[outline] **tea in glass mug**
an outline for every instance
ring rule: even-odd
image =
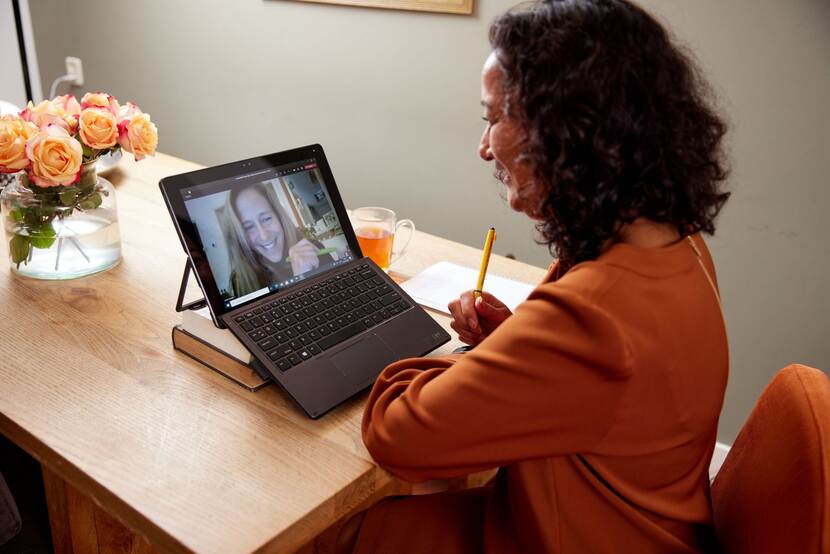
[[[354,210],[351,217],[356,236],[363,255],[368,256],[384,271],[388,270],[391,263],[403,255],[414,233],[415,225],[410,219],[397,220],[395,212],[386,208],[374,207],[367,207]],[[408,237],[400,251],[393,255],[393,245],[396,232],[402,227],[406,227],[410,229]]]

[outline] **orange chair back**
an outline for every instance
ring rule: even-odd
[[[712,486],[712,499],[715,522],[723,554],[754,554],[777,553],[830,554],[830,379],[819,370],[800,365],[790,365],[779,372],[767,386],[739,434]]]

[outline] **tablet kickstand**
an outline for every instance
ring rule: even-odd
[[[190,260],[188,259],[185,264],[183,276],[176,305],[176,311],[180,312],[188,310],[197,310],[205,306],[207,301],[203,298],[184,304],[183,303],[184,297],[187,289],[191,268]]]

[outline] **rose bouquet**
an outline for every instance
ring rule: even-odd
[[[101,156],[121,149],[134,155],[136,161],[155,154],[158,138],[157,130],[150,117],[131,102],[121,106],[115,98],[106,93],[88,93],[78,102],[74,96],[68,94],[44,101],[35,106],[31,103],[16,116],[10,115],[0,117],[0,173],[20,173],[20,183],[31,201],[18,201],[9,206],[4,202],[10,257],[17,268],[31,258],[33,248],[49,249],[58,237],[55,225],[73,213],[94,210],[100,206],[108,191],[99,185],[94,163]]]

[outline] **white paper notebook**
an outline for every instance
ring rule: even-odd
[[[429,267],[400,285],[418,304],[449,314],[448,307],[449,302],[459,297],[462,292],[474,288],[478,278],[478,270],[462,266],[449,262],[439,262]],[[484,285],[484,290],[497,297],[513,311],[522,303],[536,286],[530,284],[498,276],[488,272]]]
[[[250,352],[228,329],[220,329],[213,324],[208,307],[197,310],[187,310],[182,313],[182,326],[184,330],[210,344],[216,348],[236,358],[244,363],[250,363],[253,358]]]

